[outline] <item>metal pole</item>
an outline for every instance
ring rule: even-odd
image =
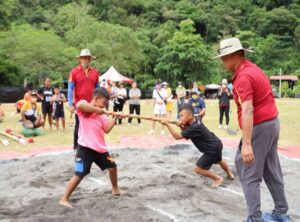
[[[279,83],[279,98],[281,98],[281,78],[282,74],[282,70],[280,67],[279,76],[280,76]]]

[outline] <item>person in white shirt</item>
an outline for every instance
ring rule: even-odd
[[[162,89],[162,85],[160,81],[158,81],[155,88],[153,92],[153,96],[152,97],[154,101],[154,117],[157,118],[166,118],[166,103],[165,105],[167,98],[166,91]],[[147,133],[149,134],[154,134],[156,122],[154,120],[153,122],[152,129]],[[164,127],[163,125],[162,128],[161,135],[163,135],[165,134]]]
[[[117,95],[115,100],[114,102],[114,106],[113,111],[116,112],[122,112],[123,110],[124,105],[126,101],[127,96],[127,92],[125,87],[124,89],[124,83],[120,82],[119,85],[119,87],[117,91]],[[122,124],[122,120],[120,119],[118,119],[119,124]],[[117,122],[116,123],[117,125]]]

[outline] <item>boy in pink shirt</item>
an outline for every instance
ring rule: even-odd
[[[59,202],[61,205],[72,208],[73,207],[69,201],[70,196],[82,180],[82,178],[90,173],[90,169],[93,162],[97,164],[101,170],[108,170],[112,186],[112,195],[120,195],[124,193],[118,186],[117,175],[117,168],[116,164],[109,154],[106,148],[106,144],[103,135],[109,133],[115,124],[116,119],[109,122],[105,114],[104,109],[109,100],[109,96],[105,88],[101,88],[94,89],[93,96],[93,100],[89,103],[83,99],[77,103],[77,110],[80,121],[79,130],[78,147],[75,162],[75,174],[68,183],[64,195]],[[120,116],[115,116],[114,118],[120,118]]]

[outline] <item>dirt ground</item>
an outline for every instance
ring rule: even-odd
[[[22,160],[12,160],[0,163],[0,221],[83,221],[100,221],[127,222],[155,221],[159,222],[176,221],[191,222],[207,221],[211,222],[218,221],[241,221],[246,218],[246,205],[238,179],[231,181],[227,179],[224,172],[216,165],[212,169],[225,178],[224,183],[218,189],[210,187],[211,181],[206,178],[196,175],[193,171],[194,164],[201,155],[193,145],[176,145],[171,147],[154,149],[117,149],[110,151],[114,154],[118,166],[119,184],[127,193],[122,196],[116,197],[111,195],[111,188],[107,172],[102,172],[94,164],[90,174],[82,182],[72,195],[71,200],[75,207],[74,209],[68,209],[60,206],[58,202],[64,191],[67,181],[73,176],[73,169],[74,151],[67,152],[57,155],[42,155]],[[287,195],[290,206],[290,211],[293,221],[300,221],[300,174],[299,169],[300,161],[280,156],[283,169]],[[262,183],[262,210],[272,210],[273,202],[264,183]],[[231,169],[235,172],[233,161],[235,153],[234,149],[227,148],[223,149],[223,157],[228,163]]]

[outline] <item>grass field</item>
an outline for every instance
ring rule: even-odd
[[[298,130],[300,122],[300,99],[281,99],[276,101],[280,114],[281,129],[279,145],[283,147],[287,147],[295,145],[300,145],[300,134]],[[70,122],[68,109],[65,109],[66,117],[66,131],[64,132],[55,130],[55,126],[51,131],[47,122],[43,135],[35,138],[35,142],[33,144],[29,144],[22,146],[12,140],[9,146],[5,146],[0,142],[0,152],[6,150],[11,150],[21,152],[26,152],[37,148],[61,146],[62,145],[71,145],[73,138],[73,128],[68,126],[68,122]],[[108,144],[117,144],[121,137],[126,136],[147,135],[152,123],[149,121],[143,121],[141,125],[127,125],[127,119],[124,119],[122,125],[118,125],[113,129],[111,133],[106,136],[106,140]],[[206,100],[207,112],[204,118],[204,122],[209,129],[214,132],[217,136],[222,137],[239,138],[241,135],[240,130],[236,136],[229,136],[224,129],[218,129],[218,117],[219,113],[217,100]],[[14,104],[2,104],[6,113],[6,117],[4,122],[0,123],[0,130],[4,130],[8,128],[12,129],[18,132],[22,129],[22,125],[17,121],[20,117],[19,114],[13,114],[15,110]],[[231,100],[230,127],[232,129],[238,129],[236,110],[235,104]],[[153,104],[142,100],[142,107],[141,109],[142,115],[152,115],[153,108]],[[156,134],[160,135],[161,126],[157,123],[156,130]],[[176,116],[176,105],[174,101],[173,112],[173,120]],[[125,105],[124,113],[128,113],[128,104]],[[132,123],[136,123],[135,119]],[[0,138],[3,139],[2,135]]]

